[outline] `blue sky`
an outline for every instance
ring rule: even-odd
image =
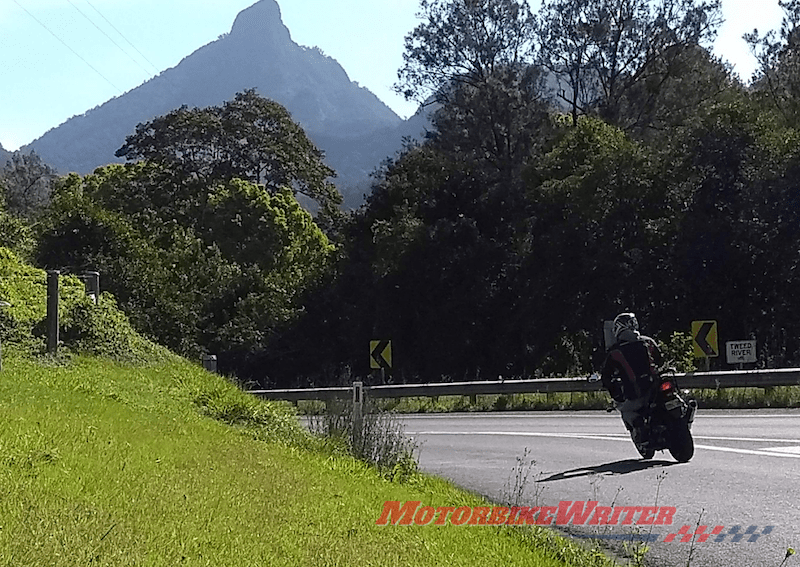
[[[183,57],[229,31],[237,14],[256,0],[0,0],[0,145],[11,151],[36,139],[51,128],[137,86],[162,71],[178,64]],[[411,115],[417,109],[390,90],[402,61],[404,36],[417,25],[418,0],[278,0],[284,21],[296,43],[319,47],[343,66],[352,80],[371,90],[402,117]],[[724,20],[714,51],[732,64],[742,77],[749,78],[756,64],[740,36],[756,28],[762,31],[779,27],[782,14],[776,0],[722,0]],[[532,9],[538,10],[539,0],[531,0]]]

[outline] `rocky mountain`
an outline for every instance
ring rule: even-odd
[[[3,148],[2,144],[0,144],[0,169],[3,169],[2,168],[7,161],[12,157],[12,153],[7,151]]]
[[[345,196],[345,206],[359,205],[368,186],[368,176],[381,162],[401,148],[403,136],[419,137],[428,123],[422,113],[405,122],[372,93],[351,81],[342,67],[319,50],[297,45],[282,21],[279,7],[275,0],[261,0],[237,16],[230,33],[192,53],[175,66],[136,88],[54,128],[24,149],[33,150],[61,173],[72,171],[84,174],[99,166],[120,161],[114,154],[137,125],[181,106],[202,107],[220,104],[244,89],[255,88],[259,94],[283,104],[309,136],[326,154],[327,163],[339,174],[334,181]]]

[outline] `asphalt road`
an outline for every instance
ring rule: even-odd
[[[596,507],[626,508],[592,526],[590,517],[582,524],[557,527],[577,537],[596,536],[618,551],[622,549],[621,537],[648,541],[649,549],[645,556],[649,565],[678,566],[704,566],[779,567],[790,546],[800,551],[800,410],[713,411],[700,409],[694,422],[695,455],[689,463],[677,464],[667,452],[659,452],[650,462],[640,459],[617,413],[593,412],[541,412],[402,416],[406,433],[418,441],[421,468],[500,503],[558,507],[561,501],[597,501]],[[638,525],[645,507],[675,507],[672,525]],[[784,566],[800,565],[800,555],[788,559]],[[708,526],[697,536],[684,538],[683,533],[694,534],[700,526]],[[655,512],[643,521],[653,521]],[[622,524],[627,516],[632,523]]]

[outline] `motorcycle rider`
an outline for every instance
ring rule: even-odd
[[[613,330],[616,342],[608,351],[601,373],[601,381],[616,403],[626,427],[631,432],[634,443],[640,444],[648,437],[643,428],[644,422],[639,412],[647,402],[647,396],[649,389],[658,375],[658,368],[662,363],[662,355],[654,339],[640,334],[637,318],[634,313],[627,312],[618,314],[613,323]]]

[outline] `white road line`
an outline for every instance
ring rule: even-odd
[[[463,436],[506,436],[529,437],[540,437],[596,440],[629,441],[629,437],[624,434],[587,434],[527,432],[510,432],[506,431],[494,432],[490,431],[482,432],[429,431],[407,432],[408,435],[440,435]],[[695,448],[706,450],[724,452],[761,456],[769,456],[791,458],[800,458],[800,447],[777,449],[771,448],[756,450],[695,444]],[[743,439],[731,438],[721,438],[730,441],[739,441]],[[786,451],[786,449],[796,449],[798,452]],[[763,441],[763,439],[756,439],[756,441]]]
[[[406,420],[443,419],[530,419],[534,418],[543,419],[554,419],[558,418],[565,419],[609,419],[615,417],[619,419],[618,414],[610,413],[606,414],[603,410],[587,410],[592,413],[586,413],[566,410],[562,412],[553,410],[542,412],[508,412],[504,413],[482,412],[467,413],[409,414],[396,414],[396,417]],[[770,414],[707,414],[701,407],[695,419],[734,419],[738,420],[747,419],[800,418],[800,413]]]
[[[787,453],[796,454],[800,455],[800,446],[794,446],[790,447],[773,447],[761,449],[764,451],[770,451],[774,452]]]
[[[498,434],[496,435],[538,436],[580,438],[620,438],[629,439],[629,435],[625,433],[569,433],[509,432],[477,432],[473,434],[487,435]],[[694,439],[741,442],[772,443],[781,443],[800,444],[800,439],[745,437],[713,436],[706,436],[693,434]],[[408,434],[419,434],[468,435],[473,433],[465,432],[429,431],[411,432],[407,431]],[[776,449],[766,449],[769,450],[778,450]]]
[[[698,448],[706,450],[744,454],[762,456],[773,456],[777,457],[800,458],[800,454],[773,452],[770,450],[752,450],[735,448],[703,445],[695,445],[696,450]]]
[[[709,436],[697,435],[693,434],[693,439],[719,440],[724,441],[741,441],[746,442],[769,443],[789,443],[796,444],[800,443],[800,439],[772,438],[744,437]]]
[[[551,433],[529,432],[510,432],[506,431],[494,432],[490,431],[478,432],[435,431],[415,431],[417,432],[406,431],[406,435],[444,435],[467,436],[473,435],[488,436],[510,436],[533,437],[548,437],[578,439],[613,440],[618,437],[628,440],[629,436],[622,434],[589,434]]]

